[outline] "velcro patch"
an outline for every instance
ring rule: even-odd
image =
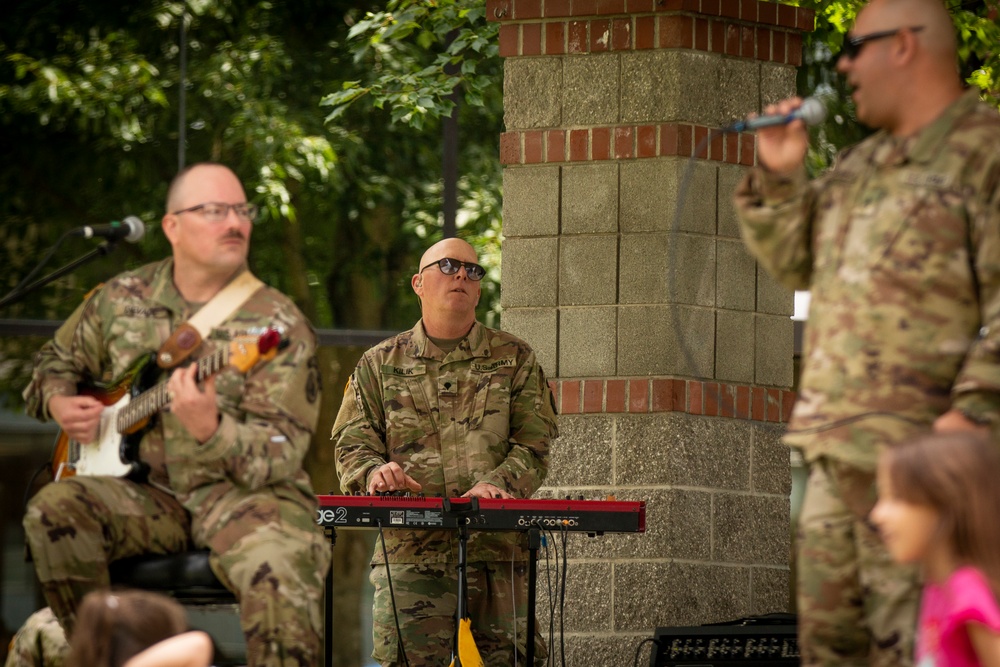
[[[404,377],[425,375],[426,369],[424,365],[408,366],[404,367],[389,365],[381,365],[381,372],[383,375],[404,376]]]
[[[507,367],[511,367],[515,365],[515,358],[505,358],[486,363],[478,362],[472,362],[472,369],[474,372],[485,373],[493,372],[499,368]]]

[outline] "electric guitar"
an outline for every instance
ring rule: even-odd
[[[52,464],[53,476],[57,480],[74,475],[90,476],[101,475],[123,477],[140,471],[139,446],[142,436],[151,425],[152,418],[169,403],[165,380],[156,383],[162,371],[155,362],[156,351],[139,358],[117,379],[107,383],[80,383],[77,394],[93,396],[103,404],[97,439],[91,443],[79,443],[60,431],[55,447]],[[258,363],[272,358],[289,343],[274,329],[270,329],[255,339],[238,338],[197,362],[196,379],[199,383],[230,365],[244,374]]]

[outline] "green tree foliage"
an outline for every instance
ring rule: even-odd
[[[408,280],[424,247],[440,237],[441,179],[440,117],[451,112],[453,102],[427,105],[427,113],[398,114],[397,104],[411,98],[419,106],[428,95],[405,89],[407,67],[425,73],[447,60],[448,22],[465,21],[451,47],[493,53],[486,66],[465,75],[465,66],[439,80],[431,99],[445,99],[457,81],[469,79],[467,103],[460,105],[460,234],[483,242],[496,279],[500,201],[497,144],[501,114],[499,64],[489,29],[480,36],[482,12],[452,7],[440,12],[445,22],[412,16],[420,25],[440,25],[438,32],[408,28],[414,42],[391,41],[376,49],[348,35],[362,35],[376,3],[306,0],[160,0],[131,8],[103,0],[15,1],[0,25],[0,126],[7,158],[0,167],[0,251],[8,269],[0,278],[0,292],[10,290],[66,230],[85,224],[101,224],[133,213],[146,221],[148,234],[139,245],[126,245],[0,313],[0,317],[64,318],[94,284],[124,268],[162,257],[170,250],[158,230],[168,181],[177,170],[180,126],[184,128],[186,161],[215,160],[232,165],[263,212],[252,242],[251,266],[264,280],[291,294],[318,326],[388,329],[409,327],[419,314]],[[370,100],[387,94],[392,103],[329,111],[319,105],[331,87],[368,78],[374,70],[395,73],[402,87],[390,93],[370,90]],[[95,241],[67,240],[49,265],[53,268],[85,252]],[[496,282],[485,282],[483,316],[496,309]],[[180,23],[185,27],[187,77],[181,87]],[[187,108],[180,120],[181,91]],[[390,35],[401,40],[404,29]]]
[[[485,21],[485,0],[391,0],[381,10],[369,12],[351,26],[348,37],[352,57],[362,74],[358,79],[343,77],[336,91],[325,96],[321,103],[328,110],[327,123],[341,123],[352,114],[388,113],[398,131],[430,129],[438,137],[441,121],[457,112],[461,129],[462,161],[469,166],[460,169],[459,191],[462,204],[458,219],[460,234],[475,244],[489,273],[483,284],[482,317],[495,326],[499,312],[500,192],[501,175],[497,151],[498,137],[502,128],[502,65],[498,55],[497,24]],[[407,215],[408,224],[418,238],[430,240],[439,224],[437,213],[426,208]]]
[[[363,80],[344,81],[341,90],[324,97],[323,104],[333,108],[326,120],[335,120],[356,100],[368,95],[375,108],[390,107],[393,121],[402,121],[419,129],[427,119],[450,116],[454,107],[453,92],[460,85],[466,102],[474,106],[485,107],[485,98],[495,90],[498,57],[497,24],[485,22],[485,0],[443,0],[433,3],[417,0],[391,0],[383,11],[370,13],[352,27],[348,38],[354,40],[354,57],[372,64],[372,75]]]

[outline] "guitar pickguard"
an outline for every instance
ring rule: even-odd
[[[155,355],[151,354],[138,359],[121,378],[107,385],[96,384],[80,392],[97,397],[105,406],[101,415],[97,440],[92,443],[80,443],[71,440],[69,444],[68,464],[77,474],[86,476],[101,475],[123,477],[141,472],[146,468],[139,460],[139,446],[143,434],[148,430],[151,420],[145,420],[123,433],[118,430],[117,422],[119,413],[137,396],[150,387],[155,385],[160,375],[159,368],[152,361]]]
[[[104,475],[122,477],[133,472],[133,465],[122,460],[122,452],[125,438],[115,429],[115,421],[120,410],[131,401],[131,396],[126,394],[114,404],[103,409],[100,420],[98,439],[92,443],[70,442],[70,466],[80,475]]]

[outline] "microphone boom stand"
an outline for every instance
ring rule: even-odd
[[[84,255],[43,277],[21,288],[17,289],[0,299],[0,308],[18,301],[34,290],[51,282],[63,276],[95,258],[109,254],[117,247],[117,241],[108,241],[100,245]]]

